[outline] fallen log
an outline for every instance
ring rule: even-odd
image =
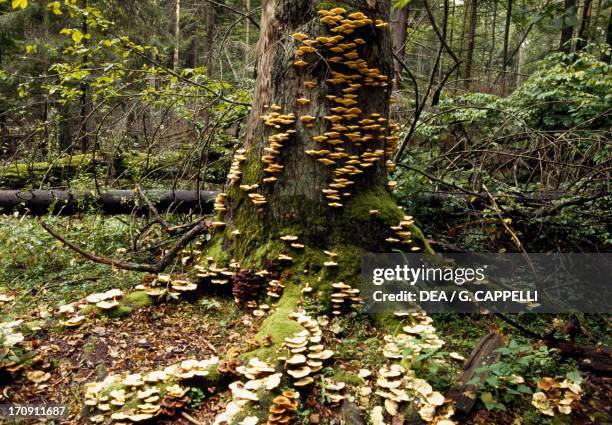
[[[571,342],[557,341],[549,345],[553,347],[558,348],[562,356],[574,358],[578,360],[578,365],[579,369],[586,371],[599,376],[608,377],[612,377],[612,348],[604,346],[584,346],[572,344]]]
[[[135,190],[108,190],[98,194],[92,191],[40,190],[23,191],[17,190],[1,190],[0,195],[0,213],[10,213],[16,211],[37,215],[43,215],[49,213],[63,215],[70,215],[94,208],[105,214],[128,214],[133,213],[144,214],[150,209]],[[147,197],[159,212],[195,213],[204,214],[212,212],[216,192],[206,191],[169,190],[152,190],[146,192]]]
[[[506,345],[500,334],[492,330],[491,332],[482,338],[464,363],[461,374],[459,376],[457,384],[450,390],[446,396],[447,399],[455,400],[455,415],[458,417],[465,417],[473,407],[477,400],[478,388],[479,384],[468,384],[469,381],[477,376],[482,383],[487,377],[487,372],[477,372],[478,369],[486,365],[493,364],[499,360],[500,355],[496,350]]]

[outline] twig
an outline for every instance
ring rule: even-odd
[[[182,235],[177,241],[174,246],[165,253],[156,264],[145,264],[123,261],[108,257],[100,256],[90,253],[74,243],[64,238],[43,221],[41,221],[41,225],[45,230],[62,243],[82,256],[96,263],[108,265],[125,270],[158,273],[164,270],[181,250],[190,242],[200,235],[206,232],[209,227],[209,223],[204,220],[200,220],[192,229]]]
[[[136,185],[136,191],[140,198],[144,201],[153,217],[155,218],[155,222],[159,223],[162,228],[168,233],[173,234],[170,230],[170,226],[161,216],[153,204],[141,188],[140,185]]]
[[[194,418],[185,412],[183,410],[181,413],[181,416],[191,423],[195,425],[204,425],[204,423],[198,421]]]
[[[550,340],[550,338],[547,338],[543,335],[538,334],[534,332],[512,319],[505,314],[499,313],[494,314],[503,321],[517,329],[524,336],[537,340],[546,340],[546,339]]]

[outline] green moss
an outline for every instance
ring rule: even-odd
[[[246,353],[241,356],[245,359],[256,357],[263,360],[269,360],[277,358],[280,347],[286,337],[290,337],[295,333],[305,329],[295,321],[288,317],[296,308],[301,297],[301,290],[299,286],[294,284],[288,284],[285,288],[275,311],[263,321],[259,330],[255,337],[258,342],[262,343],[267,337],[271,337],[271,344],[268,348],[263,346],[255,350]]]
[[[126,316],[132,313],[133,309],[124,305],[120,304],[119,306],[115,308],[103,313],[109,317],[114,318],[121,318]]]
[[[343,219],[350,222],[361,222],[373,220],[376,221],[381,221],[389,225],[396,225],[403,217],[403,211],[398,207],[396,202],[391,195],[384,187],[377,185],[359,192],[355,194],[345,206],[343,210]],[[379,214],[375,216],[370,215],[369,210],[378,210]]]
[[[121,304],[127,307],[136,308],[142,308],[149,305],[153,305],[153,298],[148,295],[143,291],[136,291],[126,294],[121,301]]]
[[[354,373],[347,371],[339,369],[333,369],[333,373],[331,376],[332,380],[344,382],[349,385],[355,386],[359,386],[365,384],[365,380]]]

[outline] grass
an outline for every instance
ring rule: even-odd
[[[3,215],[0,218],[0,292],[6,292],[16,296],[10,312],[20,314],[28,311],[37,306],[58,305],[74,301],[92,293],[114,288],[129,289],[139,282],[143,274],[117,270],[105,265],[100,265],[84,259],[76,253],[65,247],[51,236],[41,227],[36,219]],[[64,218],[48,217],[44,219],[62,234],[87,250],[102,255],[122,256],[117,251],[129,245],[128,237],[130,228],[118,218],[107,218],[97,215],[86,215],[78,219],[74,217]]]

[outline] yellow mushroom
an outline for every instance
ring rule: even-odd
[[[297,103],[302,106],[307,104],[310,103],[310,100],[306,98],[298,98],[297,100],[296,98],[296,103]]]
[[[308,63],[308,62],[302,60],[298,60],[294,62],[293,61],[293,65],[297,67],[303,67],[309,64]]]
[[[297,33],[292,34],[292,38],[302,41],[303,40],[308,39],[308,35],[299,32]]]

